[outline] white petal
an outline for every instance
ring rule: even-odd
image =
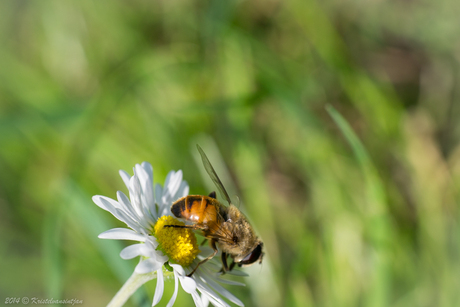
[[[152,173],[150,168],[150,175],[148,168],[146,169],[143,167],[145,166],[147,162],[143,162],[142,165],[138,164],[137,163],[134,169],[135,173],[135,174],[139,179],[142,185],[147,182],[151,180],[149,179],[153,179]]]
[[[155,186],[155,200],[156,204],[157,204],[161,207],[163,206],[162,199],[163,189],[161,185],[157,183]]]
[[[153,220],[157,220],[154,195],[153,186],[153,170],[151,165],[147,162],[143,162],[140,167],[141,167],[141,171],[138,172],[143,174],[143,178],[141,179],[141,183],[143,191],[144,201],[143,203],[147,212],[151,213]]]
[[[203,306],[206,307],[209,305],[209,300],[207,295],[203,295],[201,296],[202,304]]]
[[[155,306],[161,300],[164,290],[164,277],[162,269],[158,269],[160,270],[157,270],[157,282],[154,296],[152,304],[152,306]]]
[[[92,198],[93,201],[96,205],[105,210],[107,210],[104,205],[101,201],[101,198],[104,196],[98,195],[94,195]]]
[[[230,307],[230,305],[229,305],[221,299],[219,297],[219,300],[216,299],[210,296],[208,296],[208,298],[213,306],[218,307]]]
[[[182,179],[182,171],[180,170],[177,172],[172,171],[168,174],[169,179],[170,179],[168,183],[165,182],[165,188],[167,191],[164,196],[166,202],[170,203],[176,195],[176,194],[179,189]]]
[[[114,200],[104,196],[96,195],[92,197],[93,202],[101,208],[112,213],[113,214],[114,209],[112,208],[120,208],[120,205]]]
[[[117,213],[116,217],[127,224],[127,226],[140,233],[141,232],[141,228],[135,220],[129,216],[123,211],[120,209],[115,209],[116,215]]]
[[[129,188],[130,200],[132,205],[136,212],[139,216],[143,216],[143,213],[141,207],[141,201],[140,196],[142,192],[138,177],[136,176],[132,176],[130,182],[130,190]]]
[[[143,203],[143,190],[138,176],[134,175],[130,181],[130,198],[132,206],[138,217],[137,222],[144,228],[149,228],[151,223],[154,223],[154,219],[150,220],[150,213],[147,207]]]
[[[177,193],[177,192],[179,189],[181,182],[182,182],[183,174],[181,170],[178,170],[174,175],[169,185],[169,189],[172,197],[173,196]]]
[[[163,191],[162,199],[162,203],[164,204],[168,204],[170,203],[172,199],[171,188],[172,187],[171,182],[174,186],[174,176],[175,172],[174,171],[170,171],[172,172],[169,172],[166,178]]]
[[[170,264],[173,268],[175,272],[173,273],[177,273],[181,276],[185,276],[185,271],[181,265],[175,264]]]
[[[136,266],[135,271],[138,274],[143,274],[151,272],[156,271],[164,264],[153,259],[149,258],[142,261]]]
[[[124,170],[120,170],[119,173],[120,176],[124,182],[127,188],[129,189],[129,183],[131,176],[125,171]]]
[[[132,218],[137,219],[139,218],[133,208],[128,198],[123,192],[119,191],[117,191],[117,197],[118,203],[119,203],[122,210],[123,210],[132,217]]]
[[[155,254],[152,258],[156,259],[159,262],[164,263],[169,259],[168,256],[164,255],[161,251],[157,251],[156,249]]]
[[[231,307],[227,303],[220,298],[209,286],[200,279],[195,279],[199,290],[204,296],[205,294],[214,306],[220,306]]]
[[[106,239],[128,240],[139,241],[143,242],[147,239],[142,235],[137,233],[132,230],[124,228],[115,228],[106,231],[102,233],[97,238]]]
[[[159,216],[171,215],[170,206],[168,203],[165,203],[165,205],[161,207],[160,207],[158,212]]]
[[[187,182],[186,181],[182,181],[180,185],[179,189],[175,196],[175,199],[172,200],[175,201],[175,200],[185,196],[189,194],[189,187]]]
[[[145,244],[133,244],[123,249],[120,253],[120,257],[123,259],[131,259],[142,255],[144,256],[148,253],[147,248]]]
[[[141,165],[142,167],[146,172],[149,176],[149,180],[153,182],[153,170],[152,166],[149,162],[143,161]]]
[[[157,253],[160,251],[156,251],[153,245],[146,241],[146,247],[143,254],[142,255],[146,257],[151,258],[151,261],[161,262],[163,263],[166,261],[163,261],[163,262],[158,259],[157,258]]]
[[[206,305],[204,305],[202,300],[198,293],[195,291],[191,293],[191,294],[196,306],[199,307],[203,307]]]
[[[212,280],[213,279],[207,278],[206,281],[212,288],[229,300],[239,306],[244,306],[244,304],[237,298],[231,293],[220,285]]]
[[[121,207],[119,203],[111,199],[106,197],[101,196],[97,198],[96,199],[100,205],[100,207],[108,211],[119,220],[125,223],[130,227],[135,230],[138,230],[138,228],[132,227],[132,218],[129,217]]]
[[[218,278],[218,281],[221,283],[223,283],[231,285],[242,286],[247,286],[243,283],[239,282],[225,279],[221,278]]]
[[[154,251],[158,246],[159,245],[155,237],[151,236],[147,236],[148,239],[146,239],[146,244],[149,244],[152,248]],[[163,255],[163,254],[160,250],[156,251],[157,254]]]
[[[231,271],[226,272],[228,273],[226,274],[237,276],[241,276],[246,277],[244,276],[248,276],[250,275],[245,272],[237,269],[235,269]]]
[[[196,291],[196,283],[194,279],[189,277],[180,277],[179,280],[180,278],[181,285],[185,292],[189,293],[190,294]]]
[[[164,187],[165,190],[168,189],[169,184],[171,180],[171,178],[174,173],[174,171],[170,171],[167,175],[165,180]]]
[[[177,275],[175,273],[175,289],[173,295],[167,305],[167,307],[172,307],[175,302],[177,296],[178,290],[178,284],[179,284]]]

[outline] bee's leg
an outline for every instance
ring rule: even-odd
[[[200,230],[205,229],[203,227],[195,224],[196,225],[164,225],[164,227],[182,228],[192,229],[194,230],[198,230],[198,229]]]
[[[200,245],[201,246],[203,246],[208,240],[209,239],[205,238],[204,239]]]
[[[195,271],[196,271],[198,267],[214,257],[217,253],[218,251],[215,244],[217,240],[211,239],[210,244],[214,251],[211,255],[199,262],[195,268],[194,268],[192,272],[187,275],[189,277],[191,277]]]
[[[236,264],[235,260],[234,262],[233,260],[229,267],[227,263],[227,262],[227,254],[224,261],[224,258],[222,258],[223,267],[222,268],[219,272],[220,273],[222,273],[222,275],[233,270],[233,269]]]
[[[195,228],[195,226],[193,225],[164,225],[164,227],[182,228],[196,229]]]
[[[229,270],[227,262],[227,253],[223,252],[222,252],[221,256],[222,264],[223,265],[221,270],[218,272],[223,274],[224,274]]]
[[[236,263],[233,261],[230,266],[228,270],[228,271],[232,271]]]

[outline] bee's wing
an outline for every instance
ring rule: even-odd
[[[221,195],[225,198],[229,205],[230,203],[231,205],[231,200],[221,181],[217,175],[214,169],[206,155],[200,146],[197,143],[197,148],[201,156],[204,167],[208,174],[209,175],[219,191]]]
[[[236,244],[233,240],[234,236],[232,230],[233,229],[232,224],[227,224],[225,227],[223,223],[214,223],[209,225],[208,226],[210,230],[211,230],[208,236],[208,237],[216,240],[221,244],[225,243],[231,245]]]
[[[232,225],[227,223],[225,218],[219,213],[219,209],[216,207],[216,216],[211,216],[206,224],[208,228],[208,237],[216,240],[222,243],[233,244],[233,238]],[[223,203],[219,205],[224,206]],[[214,217],[214,220],[211,218]]]

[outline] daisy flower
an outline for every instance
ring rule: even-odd
[[[153,173],[152,166],[146,162],[134,166],[134,175],[130,176],[127,172],[120,170],[120,174],[129,192],[129,198],[121,191],[117,191],[117,200],[98,195],[93,196],[94,203],[104,210],[108,211],[118,219],[126,224],[130,228],[114,228],[100,234],[98,238],[107,239],[130,240],[139,242],[123,249],[119,255],[124,259],[131,259],[139,256],[140,260],[132,275],[107,306],[122,306],[127,300],[141,285],[150,280],[156,278],[157,282],[152,304],[153,307],[160,301],[163,295],[165,277],[174,276],[175,291],[166,306],[172,306],[175,302],[180,284],[184,291],[191,295],[196,306],[206,306],[210,303],[216,306],[229,306],[222,297],[240,306],[244,306],[241,301],[223,287],[220,283],[224,283],[245,286],[243,284],[220,278],[219,267],[215,262],[209,261],[205,264],[200,266],[191,277],[186,276],[196,267],[199,261],[211,253],[210,249],[202,246],[203,251],[199,250],[196,238],[191,230],[185,228],[163,227],[167,225],[186,225],[174,218],[170,210],[173,201],[187,195],[189,191],[188,183],[182,180],[182,171],[172,171],[167,175],[163,188],[159,183],[153,188]],[[238,275],[245,274],[234,269],[231,273]]]

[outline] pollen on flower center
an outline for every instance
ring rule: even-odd
[[[192,230],[184,228],[164,227],[166,225],[185,225],[184,223],[179,221],[171,216],[162,216],[157,221],[154,227],[154,234],[158,241],[161,249],[163,251],[173,260],[178,264],[185,266],[189,266],[196,257],[200,251],[199,251],[196,238],[192,231]]]

